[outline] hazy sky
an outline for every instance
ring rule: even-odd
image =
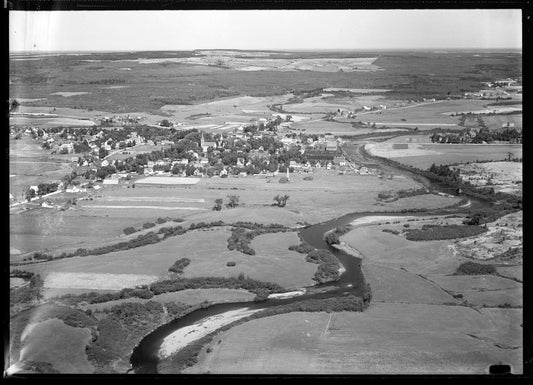
[[[387,49],[448,48],[522,48],[521,9],[509,10],[289,10],[179,11],[40,11],[36,12],[10,11],[10,51],[65,51],[148,50],[183,50],[208,48],[259,49]]]

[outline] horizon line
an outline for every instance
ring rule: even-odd
[[[344,52],[361,51],[365,52],[386,51],[392,52],[395,51],[469,51],[473,50],[480,51],[503,50],[514,51],[518,51],[522,52],[522,48],[510,47],[495,47],[491,48],[469,47],[430,47],[408,48],[395,48],[391,47],[389,48],[283,48],[253,49],[231,48],[202,48],[180,49],[130,49],[126,50],[122,49],[98,50],[72,50],[68,49],[62,50],[9,50],[9,53],[60,53],[64,52],[73,53],[101,53],[116,52],[120,53],[131,52],[173,52],[210,51],[232,51],[255,52]]]

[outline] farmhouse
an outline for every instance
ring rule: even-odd
[[[59,150],[60,152],[64,152],[71,153],[74,151],[74,147],[72,143],[64,143],[60,145]]]
[[[336,141],[328,141],[326,144],[326,151],[335,152],[336,152],[338,148],[337,143]]]
[[[117,179],[104,179],[103,182],[104,185],[118,185],[119,180]]]
[[[336,156],[338,157],[334,157],[333,162],[336,165],[342,166],[346,166],[346,160],[344,156]]]

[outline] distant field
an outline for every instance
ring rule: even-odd
[[[392,125],[391,123],[410,125],[420,125],[419,129],[425,128],[442,127],[454,127],[459,123],[458,117],[447,115],[451,113],[458,111],[479,109],[484,107],[487,102],[482,100],[451,100],[449,101],[441,101],[433,103],[421,103],[418,105],[407,105],[403,107],[391,108],[374,112],[358,114],[357,119],[367,122]],[[459,130],[460,127],[456,126]]]
[[[206,59],[189,52],[157,53],[128,53],[100,53],[77,56],[44,56],[36,58],[12,58],[10,65],[10,96],[26,99],[46,99],[26,103],[32,105],[72,107],[107,111],[111,113],[152,112],[163,115],[159,108],[165,105],[192,104],[202,101],[235,96],[268,96],[285,94],[294,90],[306,90],[320,88],[388,89],[387,95],[400,99],[410,99],[461,94],[465,91],[478,91],[481,86],[480,82],[490,79],[521,76],[521,55],[496,53],[480,56],[425,52],[410,53],[388,52],[367,52],[362,59],[351,53],[281,53],[270,57],[275,66],[288,68],[267,68],[265,57],[247,59],[236,57],[229,59],[228,68],[217,65],[203,65]],[[336,72],[345,64],[372,70],[358,71],[356,76],[350,72]],[[68,96],[50,95],[57,92],[90,92],[90,94]],[[108,88],[117,84],[127,87],[127,91]],[[363,63],[365,58],[378,58],[370,64]],[[231,69],[235,63],[240,63],[242,71]],[[378,67],[384,70],[372,71]],[[161,62],[163,56],[167,62]]]
[[[370,145],[371,153],[378,156],[387,157],[405,164],[424,169],[429,168],[433,163],[437,164],[444,164],[463,163],[477,161],[502,160],[507,158],[509,152],[513,154],[513,157],[522,157],[522,145],[518,144],[486,145],[456,144],[411,144],[407,150],[400,149],[396,150],[392,148],[392,144],[384,143]]]

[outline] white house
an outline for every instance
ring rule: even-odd
[[[118,179],[104,179],[103,182],[104,185],[118,185],[119,181]]]

